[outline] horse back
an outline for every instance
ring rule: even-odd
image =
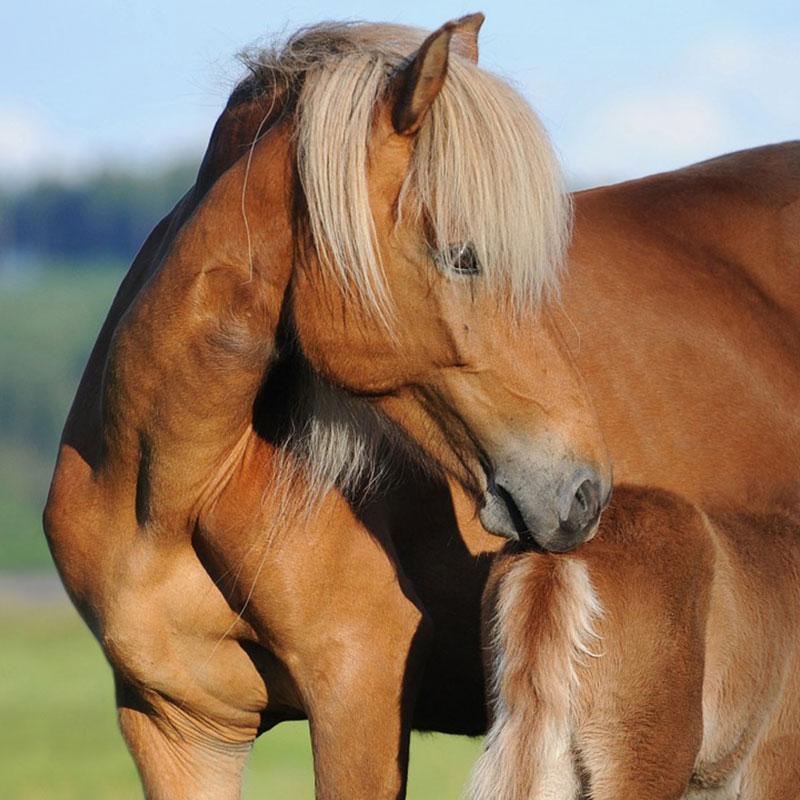
[[[601,224],[607,231],[619,227],[635,238],[645,237],[658,246],[688,256],[698,267],[711,270],[723,289],[726,279],[747,282],[764,300],[791,314],[800,325],[800,140],[735,152],[678,170],[580,193],[576,197],[579,231],[585,223],[592,229]]]
[[[591,392],[620,483],[663,486],[704,505],[723,501],[744,507],[756,500],[799,502],[800,418],[797,414],[800,376],[800,143],[789,143],[736,153],[677,171],[580,193],[575,198],[575,228],[569,270],[564,280],[559,324]]]

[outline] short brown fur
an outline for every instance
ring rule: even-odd
[[[800,795],[800,591],[800,523],[780,513],[731,512],[707,514],[676,495],[660,490],[623,487],[617,490],[595,540],[565,556],[509,552],[496,559],[485,596],[487,666],[495,685],[495,721],[475,776],[474,797],[513,800],[544,796],[559,800],[609,800],[737,797],[743,800],[793,800]],[[586,602],[592,619],[584,653],[567,653],[575,665],[572,677],[546,670],[548,649],[571,648],[563,633],[569,615]],[[574,774],[574,784],[553,783],[546,758],[538,761],[530,754],[551,752],[541,738],[551,735],[557,724],[568,733],[569,763],[563,765]],[[564,599],[572,587],[559,581],[558,571],[567,564],[585,571],[593,597]],[[556,708],[551,684],[567,684],[568,703]],[[513,727],[516,736],[503,735],[504,726]]]

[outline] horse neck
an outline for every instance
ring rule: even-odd
[[[139,288],[117,325],[106,361],[101,419],[102,455],[101,472],[113,486],[148,485],[145,519],[156,504],[185,514],[187,504],[204,494],[204,484],[216,482],[251,425],[252,406],[274,354],[274,338],[292,264],[292,230],[288,215],[285,185],[291,178],[287,135],[285,130],[274,130],[253,151],[259,167],[248,170],[249,162],[238,161],[200,198],[202,187],[195,189],[194,211],[170,239],[166,232],[151,261],[138,267],[128,293]],[[248,218],[259,223],[250,229]]]

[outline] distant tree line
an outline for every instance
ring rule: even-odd
[[[20,254],[41,258],[75,261],[85,258],[92,259],[131,260],[152,228],[193,183],[197,164],[179,164],[158,173],[139,175],[119,170],[103,170],[77,183],[52,180],[44,181],[12,193],[0,193],[0,260]]]

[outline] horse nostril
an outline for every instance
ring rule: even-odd
[[[598,482],[587,479],[582,482],[576,492],[566,519],[561,521],[560,526],[565,533],[574,534],[583,533],[596,522],[601,510],[601,490]]]

